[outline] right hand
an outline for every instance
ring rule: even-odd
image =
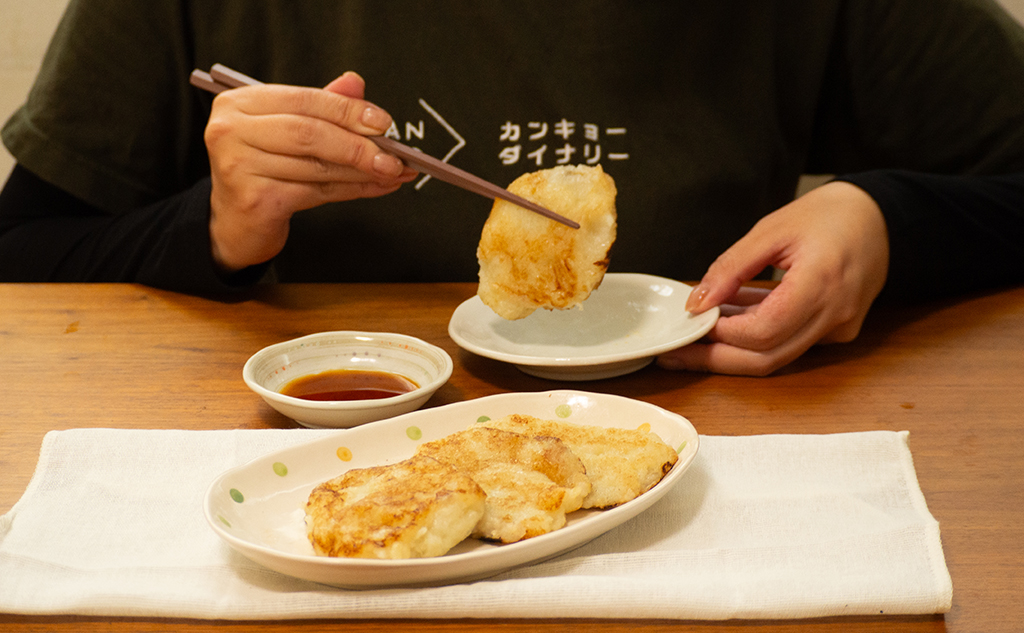
[[[268,84],[231,89],[216,96],[204,136],[210,159],[212,179],[210,233],[214,262],[227,273],[270,260],[283,249],[287,238],[292,214],[326,203],[389,194],[416,176],[416,171],[405,166],[398,158],[378,148],[367,136],[384,134],[391,124],[391,117],[380,108],[364,100],[365,83],[358,75],[349,71],[323,89]]]

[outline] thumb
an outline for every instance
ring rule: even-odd
[[[324,89],[343,96],[358,99],[363,99],[365,94],[365,82],[361,76],[352,71],[348,71],[327,85]]]

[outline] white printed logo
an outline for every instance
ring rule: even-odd
[[[422,98],[418,100],[421,107],[425,110],[455,139],[456,143],[445,155],[441,160],[446,163],[461,149],[466,145],[465,139],[434,109]],[[391,126],[384,136],[406,143],[411,139],[416,138],[422,141],[424,137],[424,122],[421,118],[417,125],[413,125],[410,121],[405,123],[405,139],[402,139],[396,123],[393,121]],[[431,175],[425,175],[415,184],[415,189],[418,190],[423,187],[425,183],[431,179]]]
[[[591,165],[597,165],[603,159],[609,161],[629,160],[629,152],[613,151],[627,132],[626,127],[602,127],[594,123],[584,123],[579,127],[576,122],[563,118],[557,122],[530,121],[523,125],[508,120],[500,126],[499,141],[506,143],[497,156],[503,166],[515,165],[521,161],[531,163],[538,168],[544,168],[546,161],[559,165],[582,162]],[[456,142],[440,160],[447,163],[466,145],[466,141],[437,111],[421,98],[418,103]],[[416,123],[407,121],[404,125],[404,136],[397,123],[393,121],[385,136],[410,145],[425,139],[425,121],[421,119]],[[432,177],[425,174],[415,185],[416,190],[421,189]]]
[[[590,123],[583,123],[582,154],[579,158],[575,158],[582,148],[573,138],[577,131],[577,123],[563,119],[552,124],[540,121],[527,122],[525,140],[521,124],[506,121],[500,128],[499,140],[511,144],[504,146],[497,156],[503,165],[513,165],[519,162],[524,156],[539,168],[544,166],[547,153],[550,148],[556,165],[564,165],[582,159],[586,164],[595,165],[602,160],[602,140],[600,126]],[[620,137],[625,135],[627,131],[625,127],[606,127],[604,131],[604,137]],[[605,157],[609,161],[628,160],[630,154],[623,152],[608,152]],[[550,130],[554,145],[552,149],[546,140]],[[520,139],[534,143],[524,148]]]

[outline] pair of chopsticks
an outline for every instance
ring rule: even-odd
[[[397,156],[407,164],[420,172],[480,195],[493,199],[498,198],[502,199],[576,229],[580,228],[579,223],[509,192],[505,189],[392,139],[382,136],[367,137],[382,149]],[[258,85],[262,83],[248,76],[219,64],[215,64],[208,73],[198,69],[193,71],[190,77],[190,84],[216,94],[230,89],[253,85]]]

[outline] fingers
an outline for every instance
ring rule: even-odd
[[[691,293],[685,306],[688,311],[698,314],[732,299],[741,288],[742,284],[752,279],[768,267],[783,259],[787,235],[780,233],[772,216],[768,216],[759,222],[743,237],[714,261],[700,282]]]
[[[769,292],[764,289],[742,289],[735,297],[738,302],[721,305],[722,316],[703,341],[666,353],[657,362],[662,368],[739,375],[763,376],[774,372],[793,361],[817,343],[849,341],[858,334],[864,314],[846,311],[843,305],[827,305],[818,294],[823,285],[814,283],[795,283],[791,277]]]
[[[719,306],[722,316],[734,316],[746,313],[751,308],[758,305],[767,297],[770,292],[768,288],[755,287],[749,286],[743,286],[737,290],[735,294],[724,303]]]
[[[694,314],[718,305],[723,313],[711,336],[715,339],[737,347],[758,351],[771,350],[797,334],[820,309],[819,283],[805,276],[813,273],[814,267],[797,262],[773,290],[742,285],[767,267],[787,260],[787,250],[792,250],[793,237],[788,227],[769,216],[761,221],[746,235],[715,261],[689,298],[687,307]]]
[[[823,186],[760,220],[751,231],[717,259],[688,299],[687,309],[695,313],[720,305],[723,314],[704,341],[662,355],[658,363],[665,368],[756,375],[770,373],[792,361],[816,343],[848,342],[858,335],[869,308],[885,282],[888,266],[888,236],[880,209],[865,192],[847,183],[835,182]],[[741,285],[769,265],[787,271],[779,285],[769,292]]]
[[[356,98],[328,90],[306,87],[266,84],[226,91],[219,94],[214,101],[230,102],[233,108],[252,116],[279,113],[287,113],[321,119],[362,135],[377,135],[385,133],[391,124],[391,117],[381,108],[360,98]],[[362,81],[349,79],[344,76],[331,84],[331,86],[343,86]]]
[[[317,181],[323,179],[319,163],[352,168],[370,178],[384,179],[401,177],[406,168],[399,159],[381,150],[366,135],[382,134],[390,124],[390,117],[376,106],[322,90],[281,86],[261,86],[228,91],[218,96],[206,130],[206,141],[212,155],[240,150],[242,145],[257,151],[251,157],[258,157],[258,153],[303,158],[310,170],[278,175],[269,166],[252,172],[284,179]],[[292,169],[302,167],[297,163]]]
[[[321,119],[291,114],[272,114],[259,117],[240,117],[233,125],[233,131],[255,156],[259,153],[267,154],[267,163],[264,168],[265,175],[288,180],[309,180],[315,182],[338,177],[369,179],[396,178],[403,173],[405,166],[399,159],[383,151],[368,138]],[[272,158],[296,159],[290,162],[282,160],[273,161]],[[285,169],[282,173],[277,173],[276,168]]]
[[[796,335],[802,330],[807,330],[813,318],[821,312],[819,298],[814,291],[814,283],[803,282],[788,274],[784,280],[758,303],[748,307],[738,314],[721,319],[716,325],[715,339],[739,347],[760,351],[768,350],[779,346]]]
[[[783,347],[765,351],[755,351],[715,342],[698,342],[662,355],[658,357],[657,364],[663,368],[671,370],[682,370],[706,373],[716,373],[728,375],[767,376],[790,363],[812,346],[810,342],[793,340]]]
[[[848,342],[857,336],[863,319],[854,319],[840,325],[829,331],[829,320],[815,315],[789,337],[778,337],[775,344],[759,340],[753,345],[736,344],[741,337],[732,336],[735,331],[743,332],[743,327],[731,318],[722,318],[707,336],[700,341],[658,356],[657,365],[670,370],[681,370],[732,375],[767,376],[791,363],[816,344],[827,343]]]
[[[812,303],[792,298],[800,292],[791,283],[780,285],[771,291],[761,288],[741,288],[734,298],[735,302],[720,306],[722,315],[704,340],[664,354],[658,358],[658,364],[667,369],[722,373],[726,374],[763,376],[774,372],[796,359],[823,337],[829,325],[828,317]]]
[[[287,238],[290,217],[297,212],[327,203],[389,194],[417,175],[397,158],[381,149],[367,137],[384,134],[392,124],[391,117],[379,107],[364,100],[365,83],[356,73],[346,73],[322,89],[277,85],[250,86],[226,91],[217,96],[204,134],[211,164],[210,233],[215,262],[224,270],[233,271],[265,261],[279,253]]]
[[[361,100],[365,98],[365,82],[361,76],[354,72],[348,71],[325,87],[325,90],[348,97]]]

